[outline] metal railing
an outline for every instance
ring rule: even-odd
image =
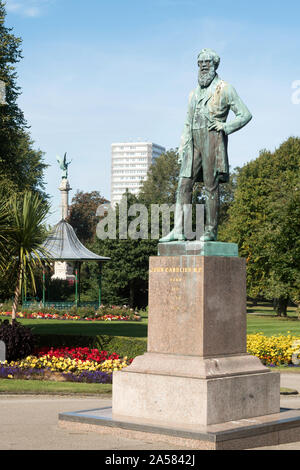
[[[64,302],[58,301],[44,302],[44,303],[41,301],[39,302],[35,300],[33,301],[26,300],[28,301],[23,301],[22,306],[24,308],[28,308],[36,309],[40,307],[41,308],[51,308],[64,310],[67,309],[74,307],[93,307],[96,309],[100,308],[99,307],[99,302],[87,301],[76,302],[68,301]]]

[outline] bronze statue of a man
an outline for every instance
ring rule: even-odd
[[[179,150],[179,161],[181,165],[177,194],[174,229],[159,242],[168,242],[187,239],[183,233],[183,217],[186,204],[191,204],[193,185],[197,182],[203,182],[205,195],[205,229],[201,241],[215,241],[217,237],[219,204],[219,184],[229,182],[229,169],[227,149],[228,135],[240,129],[248,123],[253,117],[232,86],[219,78],[217,71],[221,59],[212,49],[203,49],[198,56],[199,73],[198,78],[198,87],[190,93],[187,116]],[[230,109],[236,115],[232,121],[226,123]]]

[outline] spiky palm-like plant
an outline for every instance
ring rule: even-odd
[[[14,272],[17,279],[12,310],[12,321],[16,318],[17,310],[23,286],[26,292],[26,280],[30,277],[32,285],[34,291],[36,291],[34,272],[35,267],[42,265],[42,258],[48,255],[42,245],[46,236],[46,232],[44,222],[50,207],[36,194],[28,191],[23,194],[15,194],[8,200],[7,207],[9,214],[10,227],[7,231],[9,258],[5,269],[9,272]]]
[[[0,270],[5,270],[8,257],[8,240],[10,228],[9,219],[9,213],[7,205],[7,201],[0,203]]]

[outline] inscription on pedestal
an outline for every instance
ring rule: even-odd
[[[189,321],[187,317],[194,307],[195,297],[190,295],[190,285],[195,283],[197,277],[203,270],[202,266],[171,266],[178,263],[178,258],[173,259],[169,257],[168,264],[169,265],[150,268],[150,274],[153,284],[159,286],[164,285],[163,293],[168,295],[164,296],[165,308],[173,312],[173,319],[176,319],[176,323],[181,324],[185,321]],[[188,302],[190,306],[189,312],[186,311],[186,302]],[[201,294],[199,290],[197,297],[197,301],[200,301],[199,296]],[[163,298],[160,295],[160,300]],[[197,283],[199,288],[199,282]]]
[[[237,354],[246,352],[246,316],[245,293],[244,259],[236,258],[212,258],[199,256],[161,257],[150,258],[149,281],[149,314],[148,337],[148,352],[155,352],[171,354],[182,354],[206,356],[222,354]]]

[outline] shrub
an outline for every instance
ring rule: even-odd
[[[35,339],[33,334],[30,328],[24,326],[20,323],[14,320],[10,324],[8,320],[0,321],[0,339],[5,343],[6,349],[6,359],[8,362],[13,361],[24,358],[32,354],[35,348]]]
[[[70,348],[79,347],[87,347],[92,349],[96,348],[100,351],[107,351],[109,354],[116,353],[121,357],[133,358],[137,356],[142,355],[147,351],[147,342],[146,338],[123,337],[104,335],[87,336],[69,335],[36,335],[37,345],[38,348],[52,347],[55,348],[72,347]]]
[[[136,356],[143,355],[147,350],[147,340],[142,338],[124,337],[112,336],[104,335],[100,335],[95,337],[95,346],[100,350],[106,350],[110,355],[114,352],[122,357],[135,358]]]
[[[95,315],[95,308],[92,306],[86,306],[82,307],[78,307],[77,310],[75,307],[75,314],[80,316],[81,318],[90,317],[94,317]]]
[[[0,311],[6,312],[7,311],[11,311],[12,309],[12,302],[13,304],[12,300],[8,300],[0,304]]]

